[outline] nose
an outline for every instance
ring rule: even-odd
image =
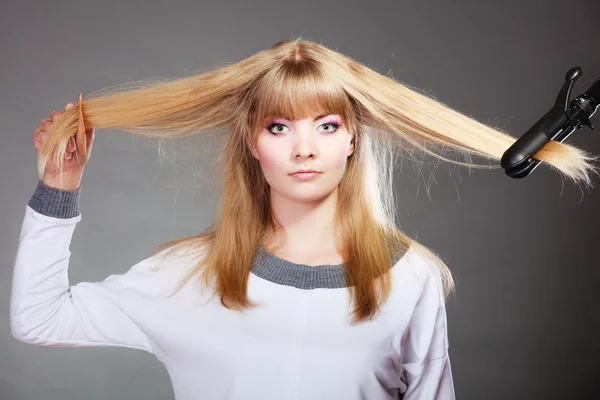
[[[312,157],[316,157],[318,152],[315,139],[316,133],[311,131],[308,127],[303,128],[297,128],[294,134],[293,157],[296,159],[302,159]]]

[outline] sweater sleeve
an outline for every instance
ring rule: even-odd
[[[39,346],[62,347],[125,347],[138,349],[153,353],[152,342],[132,316],[135,301],[139,301],[133,282],[141,282],[153,263],[154,257],[143,260],[124,273],[111,275],[101,282],[83,282],[69,286],[68,267],[71,253],[69,247],[76,224],[81,220],[78,205],[79,191],[64,191],[49,187],[39,181],[35,193],[27,205],[20,235],[13,271],[10,311],[11,334],[19,341]]]
[[[410,325],[403,344],[403,373],[402,380],[405,385],[405,391],[403,400],[430,399],[443,400],[455,400],[455,395],[448,348],[447,322],[444,295],[442,289],[440,273],[437,267],[423,257],[419,257],[418,263],[422,265],[427,272],[422,279],[424,283],[420,297],[414,309]]]

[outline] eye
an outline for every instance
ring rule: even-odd
[[[277,123],[273,123],[269,125],[266,128],[269,132],[275,135],[277,135],[280,133],[282,133],[282,129],[281,131],[280,128],[285,128],[285,125]],[[277,128],[276,132],[275,132],[271,129],[276,128]]]
[[[278,135],[284,132],[282,128],[288,128],[284,125],[279,123],[273,123],[269,125],[266,128],[269,132],[275,135]],[[326,132],[333,133],[342,125],[338,123],[333,121],[332,121],[321,124],[321,127],[329,127],[329,129],[326,129]],[[273,131],[274,127],[277,130]],[[332,128],[334,129],[330,130]]]
[[[332,133],[336,131],[340,126],[340,124],[336,122],[330,121],[332,122],[327,122],[321,125],[322,126],[328,126],[333,127],[333,131],[327,131]]]

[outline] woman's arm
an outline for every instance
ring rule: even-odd
[[[103,282],[82,282],[70,287],[68,277],[68,269],[70,254],[69,248],[74,229],[81,218],[78,206],[80,189],[69,191],[48,187],[40,180],[35,193],[27,206],[23,222],[14,266],[10,310],[11,333],[18,341],[40,346],[63,347],[130,347],[153,353],[152,342],[132,316],[147,313],[143,308],[142,297],[135,295],[134,282],[147,283],[148,271],[154,260],[152,257],[142,261],[123,274],[110,275]]]

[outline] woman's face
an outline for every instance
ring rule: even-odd
[[[259,160],[264,176],[272,191],[290,200],[301,201],[315,201],[327,196],[336,189],[344,174],[348,156],[354,152],[354,143],[352,135],[346,130],[339,116],[333,114],[300,120],[287,120],[280,118],[271,119],[264,121],[263,128],[258,138],[256,152],[252,154]],[[302,169],[316,171],[316,174],[304,176],[293,174]]]

